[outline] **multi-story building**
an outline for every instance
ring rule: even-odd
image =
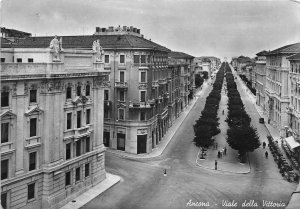
[[[193,61],[194,57],[185,53],[172,51],[173,52],[169,53],[169,57],[178,60],[177,65],[181,64],[180,65],[180,94],[182,98],[182,108],[186,107],[189,103],[190,99],[194,98],[193,97],[195,85],[194,82],[194,66],[195,68]]]
[[[300,52],[300,42],[295,44],[287,45],[269,52],[267,53],[266,58],[266,79],[265,98],[267,106],[266,105],[266,110],[268,117],[268,122],[271,122],[279,131],[280,129],[281,136],[285,136],[285,127],[288,126],[288,115],[286,110],[289,106],[290,100],[290,86],[289,81],[290,61],[286,58]]]
[[[99,53],[92,50],[92,42],[89,49],[76,49],[70,48],[70,42],[65,44],[53,37],[33,37],[21,41],[12,48],[5,48],[5,44],[1,46],[1,143],[1,203],[4,208],[23,208],[27,209],[38,208],[58,208],[93,186],[105,179],[104,154],[105,148],[103,144],[103,113],[104,89],[102,83],[103,78],[106,74],[104,70],[104,63],[99,61]]]
[[[257,58],[257,59],[255,63],[255,80],[256,98],[256,104],[262,107],[265,112],[265,95],[266,77],[266,57],[267,51],[262,51],[256,54]]]
[[[159,144],[169,127],[168,104],[169,95],[168,90],[168,65],[167,61],[170,50],[151,41],[143,38],[138,28],[124,26],[122,27],[96,28],[96,32],[94,36],[99,37],[100,42],[105,50],[105,69],[111,72],[110,77],[111,86],[105,90],[104,139],[105,145],[113,149],[122,150],[129,153],[139,154],[142,153],[149,153]]]
[[[31,33],[29,33],[13,29],[9,29],[4,27],[0,27],[0,37],[4,39],[6,39],[12,42],[16,42],[19,39],[23,39],[31,36]]]
[[[300,162],[300,151],[299,147],[300,139],[300,53],[287,57],[290,63],[290,77],[289,75],[290,83],[290,104],[288,110],[289,116],[288,121],[289,119],[289,125],[286,130],[286,135],[291,135],[287,132],[289,132],[294,136],[294,140],[298,141],[297,142],[298,147],[296,147],[293,150],[295,154],[296,159]]]

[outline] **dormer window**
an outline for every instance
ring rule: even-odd
[[[17,63],[22,63],[22,58],[17,58]]]

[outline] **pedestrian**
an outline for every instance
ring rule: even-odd
[[[224,114],[224,109],[222,112],[223,116]]]
[[[266,151],[265,153],[265,157],[268,158],[268,152]]]
[[[263,149],[265,149],[266,145],[265,141],[264,143],[263,141]]]
[[[218,149],[218,143],[216,141],[216,149]]]
[[[215,170],[217,170],[217,160],[215,160]]]
[[[225,146],[224,149],[224,154],[226,155],[227,150]]]
[[[219,150],[218,152],[218,158],[222,157],[221,156],[221,154]]]
[[[223,152],[222,154],[222,149],[220,152],[220,156],[222,159]]]

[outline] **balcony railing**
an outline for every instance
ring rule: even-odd
[[[151,108],[151,105],[149,103],[143,102],[129,102],[129,108]]]
[[[12,142],[8,142],[6,143],[2,143],[1,146],[1,154],[3,154],[10,153],[14,151],[13,147],[13,143]]]
[[[26,141],[25,146],[25,148],[29,148],[37,146],[40,146],[41,144],[41,137],[37,136],[33,137],[27,138],[24,140]]]
[[[158,80],[159,85],[163,85],[167,83],[167,80],[165,79],[159,79],[159,82]]]
[[[158,81],[153,81],[152,83],[152,87],[159,87],[159,85]]]
[[[126,82],[115,82],[115,87],[118,88],[128,88],[128,83]]]

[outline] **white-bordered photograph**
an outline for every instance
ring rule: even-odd
[[[300,209],[300,0],[294,0],[129,0],[0,0],[0,30],[1,142],[1,209],[178,209],[189,208],[212,209],[241,209],[245,208],[270,209]]]

